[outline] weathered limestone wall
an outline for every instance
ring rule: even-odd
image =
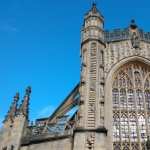
[[[37,144],[33,144],[25,146],[22,146],[20,150],[72,150],[72,139],[70,138],[65,138],[65,139],[51,140],[53,141],[41,142],[40,144],[40,142]]]
[[[107,143],[106,146],[107,150],[112,150],[113,148],[112,144],[113,142],[113,127],[112,129],[113,124],[112,107],[112,79],[115,71],[123,65],[128,62],[133,61],[140,61],[146,64],[150,64],[150,43],[142,41],[140,43],[140,48],[136,49],[132,47],[132,45],[131,40],[125,40],[123,41],[119,41],[108,43],[104,51],[104,62],[105,82],[105,90],[104,88],[105,94],[105,126],[108,131],[106,143]]]
[[[104,51],[105,68],[105,72],[109,72],[109,71],[113,66],[113,65],[117,63],[123,59],[127,58],[128,57],[135,56],[139,56],[144,57],[149,59],[150,57],[150,43],[149,43],[142,41],[140,43],[140,49],[136,49],[132,48],[131,40],[127,40],[123,41],[115,42],[108,43],[106,49]]]
[[[74,146],[73,150],[84,150],[87,144],[86,137],[86,133],[76,133],[74,139]]]
[[[14,150],[19,150],[20,145],[22,136],[23,134],[23,132],[25,128],[25,124],[26,120],[25,117],[20,115],[20,116],[15,117],[14,122],[12,125],[12,127],[9,127],[9,122],[7,126],[4,126],[2,136],[1,134],[0,143],[0,149],[6,148],[7,146],[7,149],[11,149],[12,145],[14,148]]]
[[[75,139],[74,142],[74,149],[72,150],[90,150],[88,149],[95,150],[107,150],[106,147],[106,143],[107,145],[105,138],[106,140],[106,134],[101,133],[89,132],[84,132],[86,133],[82,132],[84,133],[76,133],[74,139]],[[93,147],[94,144],[94,149]],[[95,141],[95,145],[94,143]]]

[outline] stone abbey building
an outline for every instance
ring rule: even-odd
[[[134,19],[127,28],[108,31],[104,29],[104,18],[94,3],[92,7],[85,15],[83,27],[81,33],[81,78],[79,83],[70,93],[50,117],[46,118],[37,119],[35,124],[29,125],[28,118],[28,111],[31,88],[27,88],[22,104],[18,107],[19,96],[17,93],[14,99],[7,116],[5,118],[3,127],[0,132],[0,150],[150,150],[150,141],[149,137],[150,133],[150,32],[145,32],[136,25]],[[67,112],[75,108],[77,109],[71,117],[68,117]]]

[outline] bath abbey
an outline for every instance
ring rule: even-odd
[[[15,95],[9,110],[3,122],[3,126],[0,132],[0,150],[150,150],[150,32],[146,32],[140,28],[138,26],[134,20],[125,28],[110,30],[112,31],[105,30],[104,25],[104,17],[98,9],[94,2],[91,8],[85,15],[81,33],[81,48],[80,52],[81,56],[81,66],[80,81],[52,114],[46,118],[38,118],[33,124],[29,123],[29,105],[31,90],[31,86],[26,89],[24,98],[19,107],[18,105],[19,99],[19,93]],[[67,113],[73,109],[77,110],[70,116]]]

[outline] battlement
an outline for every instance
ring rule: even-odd
[[[105,30],[104,34],[104,38],[105,42],[113,42],[118,41],[127,40],[131,39],[130,31],[129,28],[125,28],[123,29],[115,29],[111,31]],[[147,42],[150,42],[150,32],[146,32],[141,29],[138,30],[139,34],[140,40]]]

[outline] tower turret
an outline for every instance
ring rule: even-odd
[[[17,93],[12,104],[8,113],[4,121],[3,134],[0,136],[2,137],[0,143],[0,149],[8,149],[19,150],[20,148],[22,138],[25,133],[26,130],[28,125],[28,121],[29,103],[31,91],[31,87],[28,87],[26,90],[24,98],[19,108],[17,108],[17,106],[19,98],[19,94]]]
[[[102,115],[100,118],[100,112],[98,113],[95,112],[100,110],[99,105],[99,104],[103,105],[104,93],[103,94],[104,88],[104,50],[105,46],[104,37],[104,18],[101,13],[97,8],[95,3],[93,3],[92,7],[89,12],[85,15],[84,20],[84,25],[81,32],[82,33],[81,46],[81,60],[82,64],[81,69],[81,86],[80,90],[81,100],[84,104],[83,106],[80,106],[81,111],[80,114],[80,126],[88,128],[97,128],[101,126],[103,126],[103,122]],[[83,114],[88,114],[89,112],[89,118],[88,115],[84,116]],[[88,113],[87,113],[83,111],[88,111]]]
[[[100,11],[97,8],[96,4],[94,3],[93,2],[92,7],[86,14],[84,18],[84,22],[83,27],[81,33],[82,34],[81,41],[81,45],[82,45],[86,42],[90,40],[97,40],[101,42],[104,42],[104,30],[103,32],[104,24],[104,18]]]
[[[97,8],[96,4],[94,2],[92,6],[92,7],[85,16],[84,18],[84,22],[81,33],[82,34],[81,41],[81,76],[80,91],[79,89],[80,95],[80,104],[78,114],[78,120],[75,138],[74,149],[74,150],[83,149],[90,150],[99,149],[103,150],[104,144],[105,143],[102,143],[98,140],[96,139],[100,139],[104,142],[107,132],[104,126],[104,51],[105,47],[104,36],[104,18],[101,13]],[[81,139],[84,141],[78,141],[78,139],[81,140]],[[81,145],[77,144],[81,142]]]

